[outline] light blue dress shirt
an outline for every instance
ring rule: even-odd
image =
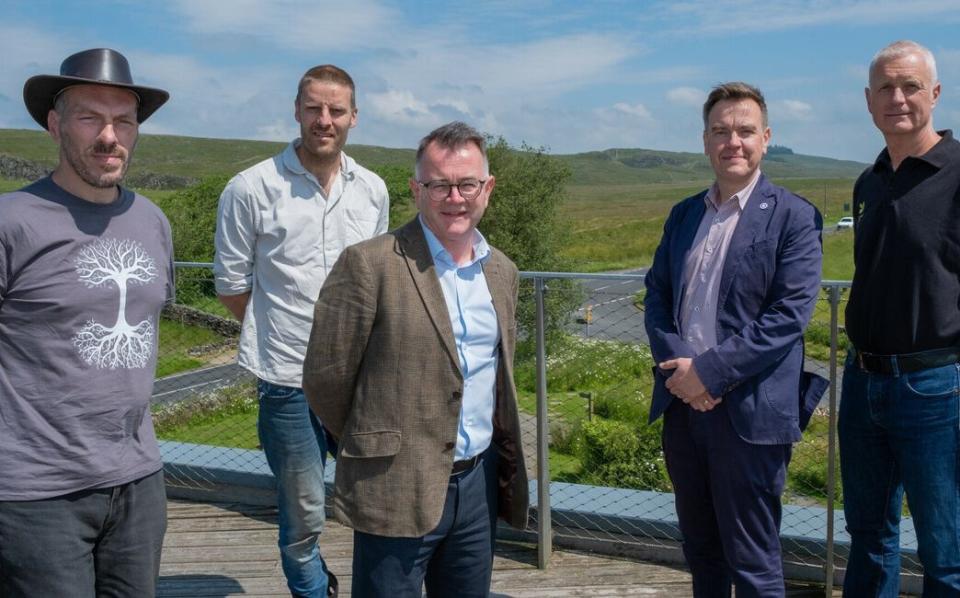
[[[489,258],[491,249],[479,231],[475,231],[472,260],[466,265],[458,265],[420,217],[420,221],[429,247],[446,304],[464,381],[463,396],[454,459],[458,461],[474,457],[488,448],[492,439],[496,376],[498,364],[499,330],[496,312],[483,271],[483,265]]]

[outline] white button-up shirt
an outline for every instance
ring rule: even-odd
[[[302,379],[302,367],[312,323],[313,308],[324,280],[345,247],[387,231],[389,216],[389,197],[383,180],[342,153],[341,170],[328,195],[315,177],[302,166],[296,153],[299,139],[287,146],[283,152],[236,175],[227,185],[220,199],[218,211],[214,273],[217,293],[224,295],[251,293],[243,322],[239,351],[239,364],[258,377],[271,383],[300,388]]]
[[[472,458],[488,448],[492,439],[496,376],[498,364],[499,327],[496,313],[483,270],[483,264],[489,259],[490,249],[481,233],[474,231],[473,256],[469,263],[459,266],[420,217],[420,223],[424,231],[447,307],[464,382],[464,386],[455,453],[455,461]]]

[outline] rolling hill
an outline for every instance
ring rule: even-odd
[[[211,175],[233,174],[278,152],[286,144],[278,142],[218,139],[162,135],[143,135],[140,139],[129,176],[146,181],[166,178],[167,186],[182,186],[190,181]],[[713,179],[707,158],[703,154],[642,149],[609,149],[607,150],[554,156],[568,164],[572,172],[571,185],[624,185],[650,183],[678,183]],[[56,161],[56,146],[44,131],[0,129],[0,178],[33,178],[16,174],[17,170],[3,165],[16,164],[26,173],[31,165],[41,170],[52,168]],[[814,156],[776,152],[765,157],[763,171],[773,178],[855,178],[867,166],[861,163]],[[363,145],[348,145],[347,152],[362,164],[412,166],[416,150]]]

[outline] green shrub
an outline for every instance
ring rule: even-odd
[[[198,262],[213,262],[215,232],[218,200],[229,179],[229,176],[212,176],[204,179],[191,187],[178,191],[158,200],[158,204],[165,213],[171,225],[174,247],[174,256],[177,261]],[[187,304],[197,304],[216,296],[211,272],[203,270],[177,270],[177,302]]]
[[[662,491],[670,491],[671,487],[666,471],[661,449],[659,425],[648,426],[643,423],[630,424],[625,422],[596,418],[592,421],[582,422],[579,435],[574,443],[577,453],[583,465],[582,483],[604,486]]]

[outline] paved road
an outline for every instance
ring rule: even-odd
[[[634,305],[634,296],[643,289],[643,282],[639,277],[645,273],[647,268],[615,273],[621,275],[638,276],[634,279],[591,279],[583,282],[588,294],[587,299],[577,314],[577,322],[573,327],[572,332],[593,338],[648,344],[648,340],[643,324],[643,312]],[[829,363],[808,358],[805,363],[805,369],[829,379]],[[584,322],[587,306],[591,306],[592,318],[589,326]],[[842,383],[842,363],[837,370],[837,389]],[[825,394],[820,407],[828,406],[828,394]]]
[[[155,405],[160,404],[171,404],[196,397],[203,393],[212,391],[222,387],[231,385],[245,379],[253,379],[252,375],[234,363],[199,369],[160,378],[155,381],[151,403]]]
[[[643,326],[643,313],[634,304],[635,295],[644,288],[642,278],[647,268],[613,273],[624,278],[608,279],[589,279],[583,282],[587,293],[587,299],[576,315],[578,322],[571,331],[588,337],[647,344],[647,336]],[[589,326],[585,321],[588,308],[592,316]],[[636,278],[625,278],[631,276]]]

